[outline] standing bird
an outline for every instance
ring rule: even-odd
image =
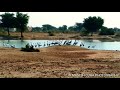
[[[77,45],[78,43],[78,41],[77,43],[75,39],[75,43],[74,41],[73,45]]]
[[[82,46],[80,43],[80,48]]]
[[[45,46],[45,41],[44,43],[44,48]]]
[[[47,40],[47,47],[49,45]]]
[[[11,45],[11,48],[15,48],[15,45]]]
[[[84,46],[84,45],[81,41],[81,45]]]
[[[87,47],[90,48],[90,46]]]

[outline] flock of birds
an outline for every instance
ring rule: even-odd
[[[64,40],[66,41],[62,40],[55,40],[57,41],[48,42],[50,41],[44,42],[42,45],[41,42],[32,43],[34,42],[30,43],[26,43],[29,44],[31,46],[33,46],[35,48],[46,47],[58,45],[60,46],[63,45],[71,45],[75,46],[78,45],[79,41],[75,40],[72,44],[72,40]],[[3,41],[3,47],[17,48],[16,47],[15,45],[11,45],[8,43],[4,43]],[[80,47],[84,47],[85,45],[82,41],[79,45]],[[89,45],[88,44],[87,48],[95,48],[96,45],[93,46]]]
[[[15,45],[11,45],[8,43],[4,43],[3,41],[3,47],[8,47],[15,48]]]

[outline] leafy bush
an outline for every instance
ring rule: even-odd
[[[99,35],[114,35],[115,33],[113,29],[101,29],[101,32],[100,30]]]
[[[39,50],[38,49],[34,49],[32,45],[31,47],[28,43],[25,47],[26,48],[21,48],[21,51],[32,52],[39,52]]]
[[[80,31],[80,35],[82,36],[86,36],[90,33],[85,29],[84,29]]]
[[[55,36],[55,34],[51,31],[48,32],[49,36]]]
[[[2,28],[0,28],[0,35],[7,35],[7,32]]]

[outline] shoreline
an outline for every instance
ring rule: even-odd
[[[90,79],[91,78],[97,78],[95,77],[102,78],[114,78],[112,77],[119,78],[120,76],[120,51],[110,50],[92,50],[80,47],[81,46],[50,46],[52,47],[37,48],[41,51],[39,52],[24,52],[19,50],[21,49],[17,48],[0,48],[0,78],[88,78],[88,75],[91,75]],[[64,40],[71,40],[71,39],[75,40],[77,38],[71,38],[69,37],[77,36],[79,35],[74,34],[63,34],[62,36],[58,34],[59,35],[53,36],[48,36],[48,34],[44,33],[34,33],[35,37],[31,37],[31,33],[24,33],[25,39],[26,40],[37,40],[35,39],[42,40],[50,40],[60,40],[61,37]],[[92,39],[96,40],[97,36],[92,36],[94,37],[83,37],[80,39]],[[98,37],[104,39],[114,40],[113,39],[103,36]],[[13,36],[13,37],[18,36],[18,33],[14,33]],[[10,39],[8,40],[12,40],[14,39]],[[117,75],[119,76],[114,76]]]
[[[41,33],[29,32],[25,32],[24,34],[23,32],[24,38],[22,39],[27,40],[87,40],[85,39],[90,40],[96,40],[111,41],[120,41],[120,37],[119,36],[111,35],[100,35],[86,36],[80,36],[80,34],[78,33],[56,33],[55,36],[49,36],[49,34],[47,33]],[[6,36],[2,35],[4,36],[0,36],[0,40],[9,40],[7,39],[12,40],[22,40],[20,38],[20,34],[17,32],[11,32],[11,36],[8,37],[6,34]]]

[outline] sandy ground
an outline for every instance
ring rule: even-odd
[[[49,34],[48,33],[25,32],[23,34],[24,35],[24,38],[25,40],[58,40],[61,39],[62,41],[63,39],[70,39],[70,38],[80,34],[63,34],[63,33],[56,33],[55,36],[49,36]],[[15,37],[15,36],[18,36],[19,38],[16,38],[16,39],[20,39],[20,33],[17,32],[11,32],[11,36]],[[14,39],[15,39],[15,38]]]
[[[56,46],[52,47],[44,48],[40,49],[40,52],[23,52],[19,50],[21,49],[4,48],[0,48],[0,77],[3,78],[119,78],[120,76],[120,52],[118,51],[105,51],[89,50],[75,46]]]

